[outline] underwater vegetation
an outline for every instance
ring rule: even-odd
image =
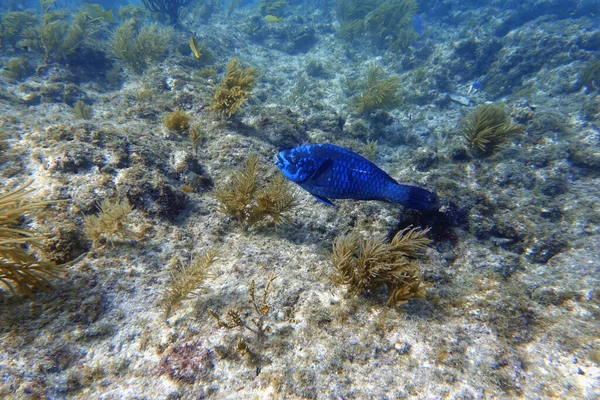
[[[386,286],[389,294],[387,305],[393,306],[405,303],[411,298],[425,299],[425,295],[420,274],[420,268],[414,259],[422,254],[431,240],[425,237],[430,229],[412,228],[407,228],[398,232],[388,244],[383,237],[362,238],[356,231],[340,236],[335,239],[331,256],[331,261],[337,273],[337,278],[340,282],[348,287],[351,293],[360,294]]]
[[[243,168],[233,173],[226,182],[215,190],[214,196],[219,203],[218,211],[236,219],[241,226],[245,229],[268,220],[277,226],[283,222],[291,220],[289,213],[296,204],[295,198],[289,188],[287,181],[282,175],[277,175],[263,190],[259,189],[258,177],[260,170],[258,158],[254,153],[246,159]]]
[[[93,114],[93,108],[85,103],[83,100],[79,100],[74,106],[72,110],[73,115],[77,118],[86,120],[91,119],[91,118]]]
[[[37,16],[29,12],[9,12],[11,13],[4,14],[0,22],[0,47],[4,47],[8,45],[15,47],[19,40],[23,39],[23,32],[35,26],[38,22]]]
[[[350,100],[350,105],[359,114],[368,113],[377,109],[381,109],[390,108],[396,106],[400,103],[398,92],[400,88],[400,81],[398,77],[392,77],[386,78],[383,69],[377,66],[373,65],[368,69],[366,78],[358,83],[355,89],[358,93],[355,97]]]
[[[175,25],[178,23],[180,15],[181,8],[186,6],[192,2],[192,0],[142,0],[142,2],[147,9],[152,12],[156,12],[164,14],[169,18],[169,23]]]
[[[191,118],[186,112],[179,110],[167,114],[163,121],[164,126],[168,129],[176,132],[182,134],[190,128],[190,124]]]
[[[490,155],[499,147],[507,141],[510,137],[523,132],[524,127],[518,124],[512,122],[505,107],[501,105],[487,104],[478,107],[465,118],[460,125],[460,129],[463,135],[468,142],[470,147],[482,155]]]
[[[170,261],[171,277],[171,282],[169,287],[165,293],[163,301],[165,306],[166,316],[168,317],[172,309],[180,304],[181,302],[198,296],[198,292],[201,288],[205,281],[213,276],[209,269],[217,258],[217,251],[213,250],[206,250],[201,254],[192,258],[188,263],[184,264],[179,258],[175,257]]]
[[[0,196],[0,281],[13,295],[20,294],[31,296],[37,290],[47,290],[51,288],[48,278],[57,277],[62,267],[53,263],[40,260],[29,251],[34,248],[43,249],[42,241],[48,237],[40,232],[19,228],[25,215],[40,211],[53,202],[40,200],[30,200],[25,197],[30,192],[26,188],[32,183],[30,182]]]
[[[580,78],[581,83],[589,89],[596,89],[596,90],[600,89],[600,59],[588,65],[581,73]]]
[[[418,36],[412,27],[412,23],[417,11],[417,4],[415,0],[389,0],[381,4],[367,15],[364,20],[365,26],[371,37],[381,46],[396,49],[401,49],[406,47]],[[392,38],[391,43],[386,45],[387,38]]]
[[[346,41],[353,41],[366,34],[379,45],[384,48],[400,49],[404,48],[419,36],[412,27],[412,22],[418,8],[415,0],[390,0],[386,1],[374,0],[361,1],[357,0],[337,0],[336,5],[336,12],[340,25],[340,34]]]
[[[127,228],[127,221],[130,214],[133,210],[128,200],[106,199],[100,205],[98,215],[88,216],[84,222],[84,231],[87,237],[93,241],[92,246],[97,247],[107,241],[114,245],[113,240],[117,239],[122,240],[127,240],[129,232]]]
[[[41,24],[22,31],[23,40],[19,42],[19,46],[29,48],[44,55],[44,61],[46,64],[79,51],[83,47],[90,46],[95,39],[97,34],[102,30],[105,22],[104,18],[100,17],[93,18],[87,12],[82,10],[76,13],[71,22],[67,13],[62,11],[44,12]]]
[[[162,60],[167,52],[167,46],[171,39],[172,31],[167,28],[160,28],[156,25],[146,26],[139,28],[137,21],[132,19],[123,23],[114,32],[111,38],[109,46],[109,52],[111,56],[122,61],[136,73],[142,73],[152,62]]]
[[[233,58],[227,65],[224,81],[216,89],[210,109],[218,114],[225,116],[227,118],[231,118],[243,105],[247,101],[251,91],[257,81],[258,71],[252,67],[244,68],[239,59]]]
[[[20,81],[30,76],[35,72],[35,68],[32,67],[25,58],[21,57],[12,58],[4,65],[3,74],[10,79],[16,81]]]
[[[272,308],[267,304],[267,300],[272,282],[277,278],[272,272],[266,283],[261,299],[260,306],[257,302],[255,291],[255,282],[253,279],[251,282],[248,289],[252,307],[257,317],[251,320],[252,324],[242,318],[239,312],[234,308],[229,309],[226,313],[226,318],[230,321],[228,322],[221,318],[212,310],[208,310],[209,314],[215,319],[219,328],[232,329],[238,327],[242,327],[261,336],[265,334],[264,325],[264,319]]]

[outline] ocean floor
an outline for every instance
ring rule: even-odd
[[[48,277],[53,289],[29,296],[4,290],[0,305],[0,397],[20,399],[379,399],[600,398],[600,6],[596,2],[430,1],[419,1],[422,35],[411,32],[401,49],[385,37],[363,36],[348,41],[340,9],[327,2],[289,2],[277,22],[267,22],[261,3],[233,7],[214,2],[192,3],[176,25],[141,8],[114,9],[114,19],[88,14],[103,23],[93,38],[69,51],[40,52],[31,36],[10,37],[3,7],[0,55],[0,150],[1,194],[31,181],[27,199],[61,200],[38,212],[27,212],[19,227],[46,235],[43,247],[27,249],[38,258],[58,265],[58,277]],[[279,150],[311,143],[334,143],[367,156],[399,182],[435,190],[440,202],[433,211],[421,212],[382,202],[339,200],[330,208],[290,182],[296,203],[277,226],[271,219],[247,225],[224,211],[216,192],[231,187],[252,153],[259,157],[258,187],[262,189],[280,175],[272,160]],[[388,241],[399,231],[410,226],[428,228],[429,246],[410,264],[418,266],[425,296],[389,307],[387,287],[356,293],[341,283],[330,258],[335,239],[350,232]],[[479,106],[499,105],[519,132],[483,152],[463,134],[465,121]],[[136,29],[155,23],[168,51],[136,65],[114,54],[114,34],[130,17]],[[232,57],[255,69],[256,80],[244,105],[230,117],[214,110],[216,92]],[[398,82],[395,101],[360,112],[360,86],[374,69]],[[178,299],[175,284],[196,279],[181,273],[205,254],[215,254],[205,277]],[[90,226],[102,203],[123,206],[114,231],[106,228],[95,236]],[[164,122],[181,110],[183,125]],[[190,36],[201,50],[198,56],[189,47]],[[26,66],[14,73],[17,57]]]

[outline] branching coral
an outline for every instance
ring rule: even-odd
[[[375,40],[380,44],[384,44],[388,37],[393,37],[392,47],[397,48],[403,48],[407,46],[413,38],[417,36],[412,29],[411,23],[416,14],[417,8],[416,0],[389,0],[380,5],[366,16],[364,20],[366,29]]]
[[[358,83],[358,90],[359,94],[352,99],[350,103],[353,108],[359,113],[368,113],[377,109],[394,107],[399,104],[400,100],[398,96],[398,91],[400,87],[400,82],[398,77],[385,78],[385,73],[380,67],[374,66],[370,66],[368,70],[366,79]]]
[[[26,195],[31,192],[26,189],[32,183],[30,182],[12,191],[0,196],[0,282],[13,294],[19,293],[31,296],[35,290],[46,290],[50,289],[49,277],[55,277],[59,274],[61,267],[49,262],[41,261],[31,254],[28,248],[42,248],[42,241],[47,237],[40,233],[19,227],[25,214],[40,211],[53,201],[45,201],[27,200]]]
[[[209,309],[209,314],[215,319],[219,328],[232,329],[238,327],[243,327],[255,333],[260,336],[264,335],[265,331],[264,326],[264,320],[271,308],[267,303],[267,299],[270,292],[271,283],[277,278],[272,272],[267,281],[261,298],[260,305],[257,302],[255,291],[255,283],[252,279],[249,289],[249,294],[252,306],[257,317],[251,320],[252,324],[242,318],[240,314],[237,310],[232,308],[227,311],[226,316],[229,322],[222,319],[213,311]]]
[[[180,134],[184,133],[188,130],[190,126],[190,122],[191,118],[186,112],[179,110],[167,114],[164,119],[163,123],[166,128],[174,131]]]
[[[236,219],[244,229],[262,222],[269,219],[276,225],[290,220],[288,213],[296,204],[294,196],[290,191],[287,182],[282,176],[278,175],[263,190],[259,190],[258,176],[260,168],[257,155],[253,154],[248,157],[243,168],[231,175],[226,184],[216,188],[215,197],[220,203],[218,211],[228,215]]]
[[[258,74],[257,70],[253,68],[244,68],[239,60],[234,58],[228,64],[226,70],[225,78],[222,84],[218,86],[212,100],[211,110],[230,119],[243,105],[248,99],[249,95],[257,80]]]
[[[27,12],[9,12],[11,13],[4,14],[0,23],[0,46],[4,46],[8,44],[12,46],[16,45],[18,41],[22,39],[24,31],[35,26],[37,22],[37,17],[31,13]]]
[[[159,28],[155,25],[148,26],[138,29],[136,20],[129,20],[117,28],[112,36],[109,47],[110,54],[115,58],[122,60],[123,62],[137,73],[143,72],[151,62],[160,60],[167,54],[167,46],[170,40],[172,31],[165,28]]]
[[[206,250],[199,256],[194,257],[189,263],[184,264],[176,257],[172,259],[170,263],[172,280],[169,289],[165,292],[164,301],[167,318],[172,309],[178,305],[183,301],[197,296],[199,290],[207,279],[213,276],[209,269],[217,258],[217,252],[214,250]]]
[[[522,133],[524,128],[520,125],[512,122],[505,108],[499,105],[482,105],[476,109],[462,121],[460,128],[470,147],[475,150],[484,155],[488,155],[494,152],[499,146],[503,144],[512,136],[516,134]]]
[[[405,47],[418,36],[412,29],[411,23],[417,11],[417,5],[415,0],[369,0],[365,1],[357,0],[336,0],[336,12],[340,25],[340,33],[345,40],[353,40],[366,33],[380,45],[397,49]]]
[[[44,13],[42,24],[37,27],[24,30],[22,34],[25,38],[19,45],[25,46],[45,54],[45,62],[49,63],[53,57],[63,57],[72,54],[78,50],[83,46],[88,45],[94,40],[95,36],[102,28],[104,21],[103,17],[92,18],[86,11],[81,11],[75,14],[72,24],[67,21],[67,14],[60,12]]]
[[[192,0],[142,0],[142,2],[147,9],[152,12],[157,12],[165,14],[169,17],[169,22],[174,25],[178,23],[180,11],[181,8],[186,6],[191,3]]]
[[[362,238],[358,233],[354,232],[335,238],[331,260],[341,282],[349,287],[351,293],[364,293],[370,290],[374,290],[384,285],[388,288],[389,297],[387,303],[391,306],[402,304],[406,302],[411,298],[424,298],[424,292],[421,280],[419,268],[414,259],[421,255],[431,240],[425,237],[429,229],[407,228],[397,233],[389,244],[382,238]]]
[[[590,89],[600,89],[600,59],[588,65],[581,73],[580,78],[581,83],[585,86]]]
[[[105,241],[109,241],[112,245],[114,239],[125,240],[129,232],[127,228],[127,221],[130,214],[133,210],[127,199],[120,201],[116,199],[108,199],[103,201],[99,208],[100,214],[89,216],[85,219],[84,226],[84,230],[87,237],[93,241],[93,247],[97,246]]]

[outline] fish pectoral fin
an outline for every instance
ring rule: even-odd
[[[311,179],[316,180],[318,181],[320,177],[327,173],[328,169],[329,171],[333,164],[333,162],[331,159],[326,159],[319,167],[310,177]]]
[[[316,195],[313,194],[314,197],[321,202],[329,206],[334,206],[334,204],[328,198]]]

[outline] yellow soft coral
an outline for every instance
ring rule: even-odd
[[[244,68],[238,59],[232,59],[227,66],[225,78],[222,84],[218,86],[212,100],[211,110],[230,119],[243,105],[247,100],[252,89],[256,82],[258,73],[256,69],[252,68]]]

